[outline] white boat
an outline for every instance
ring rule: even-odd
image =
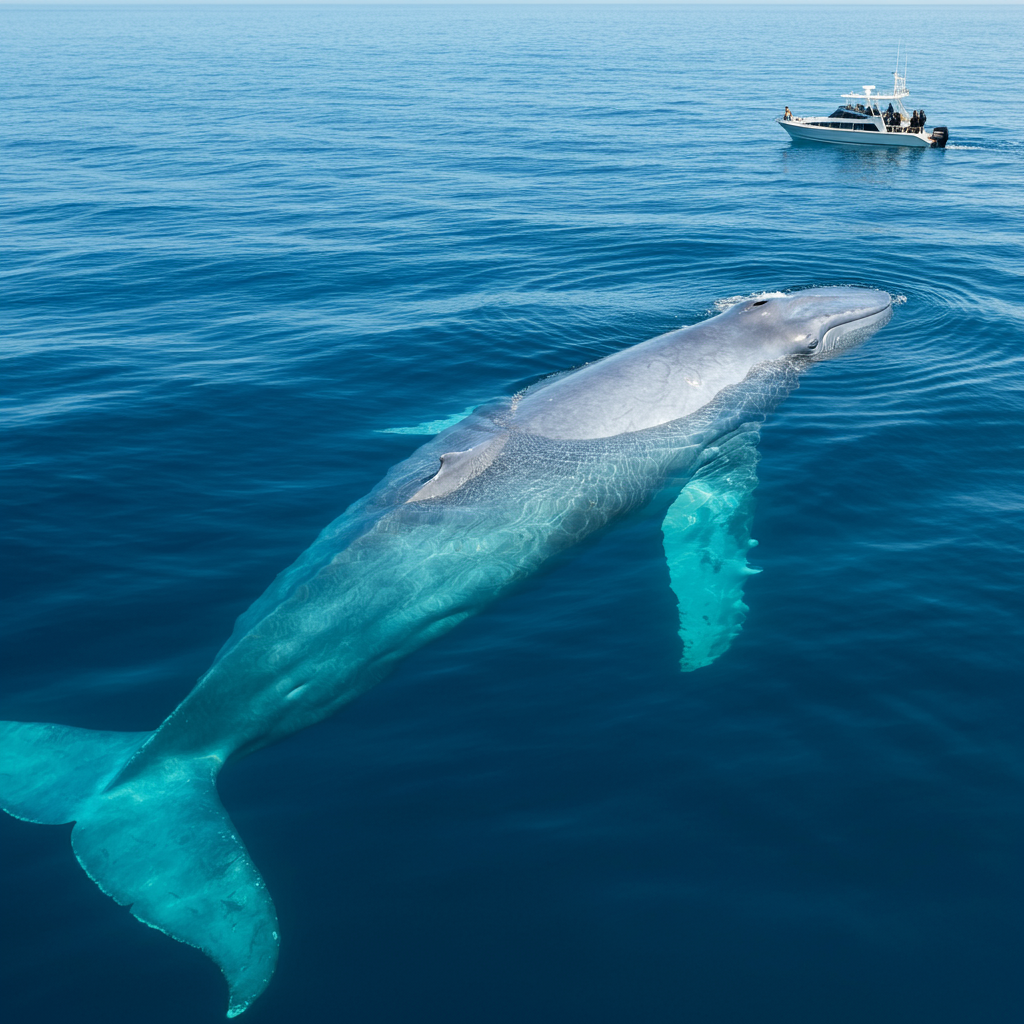
[[[910,95],[906,85],[906,73],[899,75],[898,58],[892,94],[877,93],[875,86],[865,86],[862,93],[842,94],[841,99],[846,102],[830,115],[819,117],[796,117],[786,108],[785,115],[775,120],[794,138],[846,145],[895,146],[922,148],[944,148],[948,138],[947,127],[924,128],[928,120],[922,110],[917,118],[908,113],[903,101]]]

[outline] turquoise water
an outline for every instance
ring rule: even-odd
[[[4,55],[0,89],[0,324],[4,361],[5,662],[0,717],[123,730],[152,729],[205,671],[238,616],[322,528],[422,441],[401,429],[439,420],[715,311],[730,297],[827,283],[882,287],[897,298],[894,320],[863,347],[815,368],[763,429],[747,622],[731,650],[710,668],[680,676],[676,610],[656,520],[627,523],[423,651],[336,718],[234,766],[221,777],[223,799],[275,896],[284,941],[276,980],[244,1020],[467,1023],[1016,1022],[1021,1016],[1024,706],[1020,677],[1024,115],[1019,104],[1020,7],[508,7],[0,7]],[[0,819],[4,1020],[138,1022],[223,1020],[224,982],[204,956],[140,925],[93,886],[73,860],[65,828],[32,826]],[[909,45],[911,101],[951,133],[946,151],[852,151],[792,142],[772,120],[782,112],[829,113],[841,92],[889,83],[897,40]]]

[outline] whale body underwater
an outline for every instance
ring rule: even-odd
[[[104,732],[46,723],[0,722],[0,806],[26,822],[75,824],[71,839],[78,861],[99,887],[143,922],[202,950],[220,966],[230,987],[228,1017],[239,1015],[264,991],[275,969],[279,940],[276,912],[264,883],[217,795],[216,778],[223,765],[323,719],[384,677],[398,661],[461,622],[556,555],[635,511],[662,510],[666,558],[679,606],[684,671],[708,665],[725,651],[741,628],[749,533],[759,425],[810,365],[868,337],[892,316],[891,296],[873,289],[829,287],[747,299],[700,323],[666,334],[535,385],[517,396],[482,406],[426,443],[330,525],[242,616],[208,672],[155,732]]]

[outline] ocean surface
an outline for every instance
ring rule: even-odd
[[[154,729],[207,668],[237,617],[324,527],[426,438],[387,431],[436,420],[718,311],[728,298],[817,285],[862,284],[892,293],[895,317],[863,346],[815,367],[763,428],[746,628],[714,666],[681,675],[677,614],[656,520],[640,519],[608,533],[421,652],[336,717],[227,769],[220,793],[275,898],[283,939],[277,976],[246,1022],[381,1024],[1015,1024],[1024,1019],[1024,695],[1022,624],[1024,417],[1024,7],[674,6],[0,7],[0,342],[3,360],[3,718],[120,730]],[[43,827],[0,816],[0,997],[5,1024],[206,1024],[224,1019],[224,980],[205,956],[139,924],[91,884],[69,850],[69,826]],[[945,151],[848,150],[790,141],[774,117],[832,111],[841,92],[888,85],[901,40],[912,96],[951,137]]]

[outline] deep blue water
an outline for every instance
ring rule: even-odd
[[[675,606],[655,521],[639,520],[605,536],[419,654],[334,719],[233,766],[220,777],[223,798],[275,897],[284,936],[277,976],[245,1021],[448,1024],[811,1024],[1017,1022],[1024,1019],[1024,704],[1021,621],[1024,334],[1024,112],[1020,105],[1021,7],[577,7],[1,7],[0,318],[4,364],[4,664],[0,717],[125,730],[153,729],[204,672],[238,616],[322,528],[422,440],[381,430],[443,417],[713,312],[726,297],[820,284],[867,284],[899,297],[893,321],[863,347],[813,369],[763,430],[748,623],[731,650],[712,667],[681,676]],[[204,956],[140,925],[92,886],[69,851],[68,830],[0,819],[4,1021],[211,1022],[224,1019],[224,981]],[[798,113],[830,112],[840,92],[889,83],[897,39],[909,42],[912,101],[951,132],[946,151],[853,151],[792,142],[772,121],[787,103]]]

